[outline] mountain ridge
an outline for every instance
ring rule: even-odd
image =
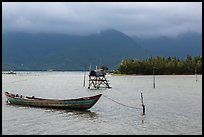
[[[192,45],[196,44],[195,52],[191,55],[203,54],[200,48],[200,46],[202,50],[202,40],[199,34],[193,39],[194,34],[185,36],[180,36],[177,40],[170,38],[163,39],[161,38],[148,39],[134,38],[130,37],[119,31],[112,29],[108,29],[92,35],[82,36],[62,34],[46,34],[42,33],[38,34],[20,33],[3,33],[2,38],[2,48],[3,60],[2,58],[3,67],[2,65],[3,70],[13,69],[18,70],[47,70],[51,69],[56,70],[83,70],[85,66],[89,66],[90,64],[93,66],[100,65],[105,65],[109,67],[109,69],[116,69],[121,60],[125,58],[135,58],[142,59],[158,55],[167,56],[171,55],[184,57],[184,55],[190,51],[185,49],[182,45],[178,50],[175,46],[187,44],[192,52]],[[189,41],[192,38],[191,42],[187,41],[186,43],[186,38],[187,36]],[[184,43],[179,39],[184,39]],[[165,43],[166,47],[162,47]]]
[[[13,34],[4,34],[3,39],[3,64],[11,64],[17,68],[15,69],[55,69],[62,70],[79,69],[83,69],[85,65],[91,64],[94,66],[99,64],[100,60],[102,61],[102,65],[110,66],[110,69],[114,69],[117,64],[119,64],[121,59],[127,57],[129,58],[134,57],[141,58],[145,57],[148,53],[138,45],[130,38],[124,34],[118,31],[108,30],[100,33],[93,36],[74,36],[59,34],[23,34],[19,33]]]

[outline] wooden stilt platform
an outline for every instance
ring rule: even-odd
[[[101,87],[107,88],[111,88],[109,81],[110,80],[107,80],[104,73],[100,71],[91,71],[89,75],[89,87],[88,85],[89,90],[92,86],[95,88],[99,89]]]

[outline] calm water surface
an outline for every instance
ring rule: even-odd
[[[78,135],[82,134],[87,135],[116,135],[120,134],[125,135],[159,135],[168,134],[172,135],[195,134],[202,134],[202,76],[198,74],[198,80],[196,83],[196,77],[192,75],[179,76],[175,75],[171,76],[156,76],[156,88],[153,88],[153,76],[107,76],[111,83],[112,89],[105,89],[91,90],[87,89],[88,83],[86,83],[86,87],[83,87],[83,72],[17,72],[17,75],[10,75],[2,74],[2,134],[5,135],[11,134],[12,135],[21,134],[36,135],[54,135],[58,134],[67,135]],[[27,107],[8,105],[5,102],[4,92],[7,91],[24,95],[48,98],[56,98],[60,99],[71,98],[94,95],[101,93],[104,95],[99,100],[89,111],[60,110],[52,109]],[[140,92],[143,92],[144,102],[146,109],[146,114],[142,115]],[[140,109],[135,109],[118,104],[109,99],[110,98],[122,104],[135,107]],[[86,82],[88,79],[86,76]]]

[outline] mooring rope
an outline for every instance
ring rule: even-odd
[[[121,103],[110,98],[105,95],[103,95],[104,97],[120,105],[131,108],[136,109],[143,109],[141,108],[135,107],[124,104]]]

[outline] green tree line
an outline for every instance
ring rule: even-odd
[[[184,59],[179,59],[175,57],[167,57],[159,56],[151,57],[147,59],[122,59],[121,63],[119,64],[117,68],[116,73],[123,74],[129,74],[148,75],[152,75],[154,69],[154,74],[163,75],[169,75],[173,74],[178,75],[193,74],[197,73],[198,74],[202,74],[202,56],[197,56],[193,57],[189,55],[186,55],[188,56]]]

